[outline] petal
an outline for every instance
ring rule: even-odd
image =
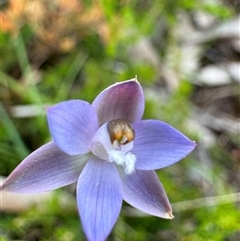
[[[187,155],[196,147],[196,143],[190,140],[180,132],[169,125],[163,122],[154,120],[144,120],[132,125],[135,131],[135,135],[134,146],[131,152],[137,156],[136,169],[145,170],[153,170],[163,168],[171,165],[177,162],[183,158]]]
[[[100,125],[104,124],[104,123],[114,119],[123,119],[131,123],[135,122],[140,120],[143,114],[144,108],[144,97],[142,87],[136,79],[132,79],[127,81],[119,83],[112,85],[100,93],[92,103],[93,107],[96,109],[100,123]]]
[[[47,113],[49,128],[54,141],[60,149],[70,155],[76,155],[85,153],[89,152],[91,140],[94,134],[98,128],[98,119],[97,114],[93,107],[87,102],[79,100],[72,100],[68,101],[62,102],[48,108],[48,113]]]
[[[94,155],[102,159],[107,160],[108,158],[108,153],[106,153],[112,149],[112,145],[110,140],[110,136],[108,131],[107,128],[107,123],[105,123],[99,128],[95,134],[92,139],[91,150]]]
[[[22,161],[19,165],[11,174],[0,189],[13,192],[34,193],[52,190],[75,182],[77,181],[81,171],[89,158],[89,154],[87,154],[76,156],[70,156],[62,151],[52,142],[51,142],[44,145],[32,153]]]
[[[148,214],[168,219],[173,219],[172,210],[170,204],[164,189],[155,172],[153,171],[146,171],[136,170],[133,174],[129,175],[122,176],[123,186],[123,199],[128,203],[134,207]]]
[[[78,206],[83,227],[86,235],[89,241],[102,241],[106,239],[114,225],[119,215],[122,203],[122,187],[121,180],[117,171],[115,165],[108,162],[103,161],[93,156],[88,163],[87,163],[80,176],[77,187],[77,196]]]

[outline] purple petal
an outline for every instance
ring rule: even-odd
[[[62,151],[52,142],[51,142],[44,145],[32,153],[21,162],[16,169],[12,172],[3,185],[0,189],[13,192],[34,193],[52,190],[75,182],[77,181],[82,169],[89,158],[89,154],[87,154],[76,156],[70,156]]]
[[[93,156],[86,165],[81,174],[78,182],[77,189],[77,196],[78,206],[83,227],[86,235],[89,241],[102,241],[106,239],[114,225],[119,215],[122,203],[122,187],[121,180],[114,164],[100,160]]]
[[[123,183],[123,199],[131,205],[136,208],[148,214],[168,219],[173,219],[172,210],[170,204],[164,189],[155,172],[153,171],[146,171],[136,170],[133,174],[122,177]]]
[[[169,125],[163,122],[154,120],[144,120],[132,125],[135,130],[135,135],[134,146],[131,152],[136,155],[137,161],[135,165],[136,169],[145,170],[153,170],[163,168],[171,165],[177,162],[183,158],[187,155],[196,147],[196,143],[190,140],[180,132]]]
[[[110,136],[108,131],[107,128],[107,123],[105,123],[99,128],[93,137],[92,140],[91,150],[94,155],[106,160],[108,159],[108,155],[107,151],[111,150],[112,149],[112,145],[110,140]]]
[[[92,103],[93,107],[96,109],[100,123],[100,125],[104,124],[104,123],[114,119],[123,119],[131,123],[135,122],[140,120],[143,114],[144,108],[144,98],[143,91],[139,83],[136,79],[132,79],[127,81],[119,83],[112,85],[100,93]]]
[[[78,100],[71,100],[69,101],[61,102],[49,108],[47,114],[50,131],[53,138],[58,147],[65,152],[70,155],[74,155],[83,154],[89,152],[91,140],[94,134],[98,128],[98,119],[97,114],[94,108],[88,103],[84,101]]]

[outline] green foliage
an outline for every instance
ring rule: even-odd
[[[203,6],[203,10],[209,13],[210,14],[214,15],[220,18],[221,19],[226,19],[232,16],[233,12],[232,10],[227,8],[223,5],[218,3],[210,2],[211,3],[207,3]]]
[[[229,236],[238,230],[239,226],[239,216],[236,211],[236,207],[232,204],[226,205],[218,206],[210,208],[198,209],[194,211],[194,215],[196,219],[196,221],[188,232],[184,231],[184,237],[186,237],[186,240],[200,240],[198,241],[209,240],[215,241],[228,240]]]

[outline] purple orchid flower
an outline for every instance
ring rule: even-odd
[[[48,191],[73,183],[77,181],[77,203],[84,231],[89,241],[102,241],[106,239],[114,225],[119,215],[123,200],[138,209],[149,214],[168,219],[173,218],[171,207],[165,191],[154,170],[170,166],[186,156],[196,147],[196,143],[190,140],[177,130],[165,123],[157,120],[141,120],[144,109],[144,97],[142,87],[135,78],[127,81],[115,84],[107,88],[97,96],[92,105],[82,100],[70,100],[59,103],[47,109],[47,117],[50,131],[53,141],[44,145],[26,157],[11,174],[0,189],[12,192],[22,192],[30,193]]]

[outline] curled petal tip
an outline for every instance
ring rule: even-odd
[[[11,190],[8,190],[8,185],[5,180],[0,187],[0,193],[3,192],[11,192]]]
[[[195,141],[192,141],[192,142],[196,148],[198,145],[200,144]]]
[[[129,82],[132,83],[130,82],[134,82],[140,86],[141,86],[140,83],[137,78],[137,75],[135,75],[135,77],[131,79],[123,81],[118,82],[120,81],[115,82],[115,84],[112,84],[114,85],[108,87],[108,88],[113,86],[118,85]]]
[[[166,219],[173,219],[174,217],[174,216],[171,211],[170,211],[166,213]]]
[[[51,106],[49,105],[45,105],[47,106],[43,106],[44,110],[47,112]]]

